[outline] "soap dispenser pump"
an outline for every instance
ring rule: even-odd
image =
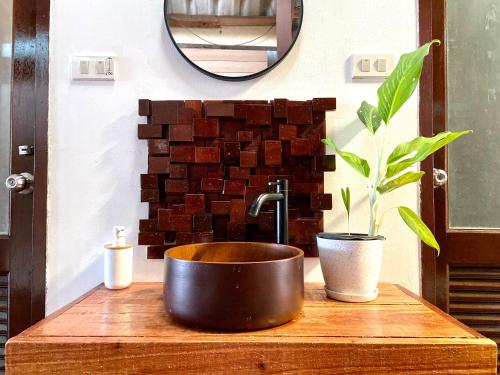
[[[114,240],[112,244],[105,245],[104,258],[104,284],[109,289],[121,289],[126,288],[131,285],[133,272],[133,244],[127,244],[125,237],[125,227],[121,226],[115,226],[113,229]]]

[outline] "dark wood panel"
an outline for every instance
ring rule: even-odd
[[[11,336],[17,334],[44,316],[45,304],[45,247],[47,140],[48,90],[48,46],[49,0],[15,0],[13,10],[13,48],[11,106],[11,173],[29,172],[35,176],[36,186],[34,195],[11,194],[11,235],[0,238],[0,253],[5,255],[0,259],[0,271],[9,277],[8,299],[9,309],[0,313],[9,312],[7,335]],[[35,145],[35,155],[23,156],[18,154],[18,145]]]

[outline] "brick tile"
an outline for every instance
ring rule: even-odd
[[[222,137],[223,137],[225,141],[237,141],[238,139],[238,132],[241,128],[243,123],[241,121],[230,119],[222,119]]]
[[[245,201],[241,199],[232,199],[231,202],[230,218],[230,222],[235,223],[243,223],[245,222],[246,214],[246,208]]]
[[[179,107],[178,110],[177,120],[177,124],[182,124],[191,126],[192,125],[195,114],[193,109],[191,108],[183,107]]]
[[[155,259],[164,259],[164,252],[170,248],[166,246],[148,246],[147,249],[147,258],[148,260]]]
[[[316,111],[332,111],[336,110],[336,98],[315,98],[312,100],[313,110]]]
[[[162,232],[140,232],[138,236],[138,244],[141,245],[163,245],[164,243],[164,233]]]
[[[220,148],[218,147],[196,147],[195,150],[195,162],[198,163],[204,164],[211,163],[220,163]]]
[[[276,99],[273,101],[274,109],[274,117],[277,118],[287,118],[287,112],[288,100],[286,99]]]
[[[170,158],[168,157],[162,157],[150,156],[148,159],[148,173],[151,174],[168,174],[169,172],[170,162]]]
[[[202,101],[200,100],[186,100],[185,102],[185,106],[186,108],[190,108],[194,111],[194,115],[197,119],[198,118],[204,117]]]
[[[145,139],[162,138],[164,135],[163,126],[161,125],[139,124],[138,127],[138,138],[141,139]]]
[[[171,211],[172,209],[172,214],[177,215],[186,214],[186,205],[184,204],[171,204],[170,207]]]
[[[211,201],[210,210],[210,212],[214,215],[228,215],[230,214],[231,206],[231,201]]]
[[[161,209],[166,209],[167,207],[167,202],[156,202],[154,203],[149,203],[148,216],[151,219],[156,219],[158,215],[158,210]]]
[[[193,131],[193,135],[196,137],[211,138],[215,138],[219,137],[219,120],[215,118],[196,118],[194,120]]]
[[[272,121],[272,106],[267,104],[257,104],[255,105],[247,105],[247,112],[246,119],[248,125],[271,125]]]
[[[191,164],[188,169],[189,171],[189,179],[192,180],[200,180],[203,178],[207,177],[208,170],[208,166],[206,165],[201,165]]]
[[[234,104],[226,103],[210,103],[205,105],[205,115],[208,117],[234,117],[235,111],[235,106]]]
[[[160,198],[159,189],[142,189],[141,192],[141,202],[159,202]]]
[[[246,240],[245,239],[246,229],[246,225],[243,223],[233,223],[229,222],[227,226],[227,236],[229,240],[240,241]]]
[[[179,179],[187,179],[188,177],[188,168],[187,164],[179,164],[171,163],[170,166],[170,178]]]
[[[193,215],[193,230],[199,232],[205,232],[212,231],[212,215],[210,214],[197,214]]]
[[[249,151],[241,151],[240,154],[240,166],[243,168],[252,168],[257,167],[257,152]]]
[[[308,104],[298,104],[292,105],[288,104],[288,111],[287,116],[288,120],[288,124],[307,125],[312,124],[312,106]]]
[[[248,106],[244,104],[235,104],[235,116],[233,116],[237,119],[246,119],[248,110]]]
[[[241,149],[241,146],[239,142],[224,142],[223,151],[223,155],[224,161],[229,162],[239,162]]]
[[[237,140],[240,142],[252,142],[254,137],[254,133],[251,131],[238,131],[237,134]]]
[[[139,116],[150,116],[151,114],[151,101],[147,99],[139,99],[138,102],[138,112]]]
[[[171,160],[172,162],[189,163],[194,163],[195,161],[195,146],[187,146],[189,145],[183,146],[177,145],[175,146],[171,146],[170,149],[170,154]]]
[[[270,180],[268,175],[251,175],[249,178],[249,186],[265,188],[266,190],[268,186],[268,184]]]
[[[159,187],[158,180],[158,175],[154,174],[141,174],[140,178],[141,182],[141,189],[156,189]]]
[[[226,195],[241,196],[245,194],[245,187],[246,185],[245,181],[241,180],[224,180],[223,190],[223,194]]]
[[[332,194],[312,193],[310,196],[310,205],[311,209],[326,210],[331,210],[332,208]]]
[[[192,215],[182,215],[174,214],[173,215],[171,211],[159,209],[158,214],[158,229],[165,231],[175,231],[192,232]]]
[[[194,239],[195,237],[193,232],[177,232],[176,235],[175,239],[176,245],[181,245],[190,244],[194,243]]]
[[[205,192],[221,192],[223,189],[223,181],[222,179],[214,178],[203,178],[201,181],[201,190]]]
[[[259,213],[259,230],[266,231],[274,231],[275,224],[274,213],[268,211],[264,211]]]
[[[157,230],[156,220],[152,219],[141,219],[139,222],[139,231],[142,232],[156,232]]]
[[[336,169],[336,159],[335,155],[317,155],[314,159],[315,162],[314,167],[315,171],[318,172],[335,171]]]
[[[205,213],[205,195],[203,194],[186,194],[185,199],[185,213],[188,214],[200,214]]]
[[[291,188],[292,192],[297,194],[301,193],[305,193],[309,194],[314,193],[319,193],[320,191],[320,185],[316,183],[294,183]]]
[[[265,141],[264,143],[265,159],[265,164],[268,166],[277,166],[281,165],[282,148],[281,143],[280,141]]]
[[[188,193],[189,191],[189,182],[188,180],[180,179],[167,179],[166,181],[166,185],[165,189],[167,193]]]
[[[179,101],[151,101],[151,119],[153,123],[158,124],[177,124],[178,115]]]
[[[170,125],[169,128],[169,141],[184,142],[192,142],[193,140],[193,127],[189,125]]]
[[[235,166],[231,166],[227,167],[229,171],[229,177],[231,180],[244,179],[248,179],[250,175],[250,169],[248,168],[243,168]]]
[[[307,156],[312,155],[311,149],[311,145],[310,140],[306,139],[303,139],[297,138],[292,140],[291,141],[291,155],[296,156]]]
[[[283,141],[284,140],[291,140],[297,137],[297,126],[291,125],[279,125],[279,139]]]
[[[149,155],[169,155],[170,150],[169,145],[169,141],[166,139],[149,139],[148,142],[148,151]]]

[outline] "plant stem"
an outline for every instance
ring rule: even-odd
[[[385,161],[383,161],[385,145],[386,141],[386,128],[380,128],[383,132],[381,145],[377,142],[377,138],[375,138],[376,157],[376,167],[372,182],[369,188],[370,217],[369,235],[373,236],[378,234],[379,227],[378,218],[378,208],[379,204],[380,194],[377,189],[379,186],[383,178]]]
[[[348,212],[347,217],[348,231],[348,235],[350,235],[350,215]]]

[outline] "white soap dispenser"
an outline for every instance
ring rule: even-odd
[[[133,245],[126,243],[125,234],[124,236],[125,227],[121,226],[116,226],[113,228],[114,242],[111,244],[105,245],[104,258],[104,284],[109,289],[121,289],[126,288],[131,285],[132,281],[133,267]]]

